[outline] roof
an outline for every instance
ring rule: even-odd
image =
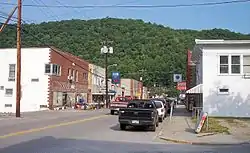
[[[250,44],[250,40],[225,40],[221,39],[207,40],[195,39],[195,43],[198,45],[211,45],[209,44],[213,45],[226,44]]]
[[[227,48],[245,48],[245,47],[249,48],[250,46],[250,40],[229,40],[219,39],[207,40],[195,39],[195,44],[194,48],[192,52],[192,56],[191,59],[193,62],[193,64],[197,64],[196,63],[201,56],[202,56],[203,48],[206,47]]]

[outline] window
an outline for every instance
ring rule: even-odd
[[[220,59],[220,74],[228,74],[229,72],[229,67],[228,56],[223,56],[225,55],[221,56],[220,57],[219,61]]]
[[[8,107],[12,107],[12,104],[5,104],[5,108]]]
[[[162,108],[163,106],[161,101],[155,101],[156,108]]]
[[[77,83],[78,81],[78,71],[76,71],[76,79],[75,79]]]
[[[61,66],[60,66],[56,64],[45,64],[45,74],[54,75],[60,76],[61,74]]]
[[[52,74],[54,75],[58,75],[59,76],[60,75],[61,67],[59,65],[53,64],[52,65]]]
[[[9,64],[9,74],[8,81],[15,81],[15,72],[16,64]]]
[[[76,78],[75,77],[75,70],[73,70],[73,76],[72,74],[73,78],[73,80],[74,82]]]
[[[87,81],[88,77],[87,73],[83,73],[83,77],[85,81],[86,79]]]
[[[245,74],[246,73],[250,73],[250,55],[243,55],[243,73]]]
[[[226,87],[221,87],[223,88],[218,88],[218,94],[223,95],[229,94],[229,89]]]
[[[231,73],[234,74],[240,74],[241,72],[241,71],[240,56],[231,56]]]
[[[72,76],[72,69],[69,68],[68,71],[68,76]]]
[[[51,70],[51,64],[45,64],[45,74],[50,74]]]
[[[31,82],[39,82],[39,78],[33,78],[32,77]]]
[[[12,96],[13,94],[13,89],[7,88],[5,90],[5,96]]]

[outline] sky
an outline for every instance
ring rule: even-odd
[[[232,31],[246,34],[250,34],[250,0],[249,2],[243,3],[230,4],[213,6],[200,6],[188,7],[166,8],[83,8],[85,9],[80,8],[76,9],[72,8],[47,8],[27,7],[23,7],[23,13],[22,11],[23,19],[28,23],[36,23],[60,20],[81,19],[85,20],[108,17],[119,18],[124,18],[141,19],[147,22],[151,22],[164,25],[176,29],[192,29],[197,30],[219,28],[228,29]],[[62,5],[84,6],[85,5],[165,5],[186,4],[210,2],[214,2],[231,1],[229,0],[23,0],[23,4]],[[14,6],[0,4],[0,16],[2,12],[9,13]],[[16,3],[18,0],[0,0],[0,2],[12,3]],[[5,21],[1,17],[0,21]]]

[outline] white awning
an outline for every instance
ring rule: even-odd
[[[186,93],[203,93],[203,84],[198,84],[200,85],[197,85],[194,87],[186,91]]]

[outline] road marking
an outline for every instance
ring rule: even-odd
[[[64,126],[76,124],[81,123],[88,121],[99,119],[105,117],[109,116],[107,115],[99,115],[101,116],[97,116],[84,119],[81,120],[77,120],[69,122],[65,122],[57,124],[45,126],[45,127],[31,129],[17,132],[10,133],[5,135],[0,136],[0,139],[4,139],[10,137],[21,135],[27,134],[30,133],[37,132],[45,130],[54,128]]]

